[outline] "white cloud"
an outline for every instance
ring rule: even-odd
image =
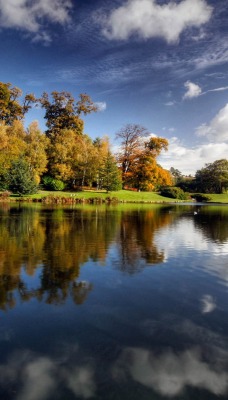
[[[196,129],[196,134],[201,137],[205,137],[212,142],[226,142],[228,145],[228,103],[227,103],[224,108],[221,109],[216,116],[212,119],[208,125],[207,124],[203,124]],[[227,158],[228,151],[225,158]]]
[[[196,97],[198,97],[202,92],[201,87],[196,84],[192,82],[188,81],[184,83],[184,85],[187,90],[188,91],[184,94],[183,99],[190,99]]]
[[[200,96],[200,95],[204,95],[208,93],[215,92],[219,92],[228,90],[228,86],[225,86],[207,90],[207,91],[202,92],[202,90],[200,86],[192,82],[188,81],[184,83],[184,85],[187,90],[183,97],[183,99],[189,99]],[[168,103],[167,103],[164,105],[173,105]]]
[[[69,11],[72,5],[71,0],[36,0],[35,2],[31,0],[0,0],[0,28],[9,28],[18,29],[33,34],[35,39],[36,40],[51,41],[47,33],[41,31],[43,21],[45,20],[52,23],[57,23],[62,25],[69,21]]]
[[[103,32],[106,37],[110,39],[118,39],[122,40],[127,39],[132,35],[135,34],[144,39],[155,37],[162,37],[169,43],[174,43],[178,41],[181,34],[186,28],[193,27],[200,27],[204,24],[209,21],[212,14],[212,7],[209,6],[205,0],[184,0],[180,2],[170,2],[167,4],[161,5],[157,4],[155,0],[128,0],[125,5],[121,6],[113,11],[106,20]]]
[[[197,170],[202,168],[207,163],[211,163],[219,159],[227,158],[228,150],[228,143],[211,143],[203,144],[193,147],[186,147],[178,138],[172,137],[169,141],[169,147],[168,152],[161,155],[158,159],[163,168],[169,169],[172,167],[179,169],[182,173],[187,175],[190,174],[194,175]]]
[[[97,105],[98,111],[105,111],[107,107],[107,103],[105,102],[95,102],[96,107]]]

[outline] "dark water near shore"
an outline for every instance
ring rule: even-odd
[[[143,205],[107,207],[43,208],[39,206],[10,206],[6,204],[0,206],[0,400],[60,400],[84,399],[107,400],[197,400],[228,399],[228,206],[175,206]]]

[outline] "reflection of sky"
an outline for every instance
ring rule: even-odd
[[[92,399],[100,400],[149,398],[149,391],[157,399],[176,399],[187,400],[194,390],[198,399],[210,393],[210,399],[226,398],[228,386],[227,359],[227,317],[226,288],[221,286],[219,280],[228,282],[227,271],[227,244],[219,244],[210,240],[194,223],[194,217],[180,219],[168,226],[158,228],[154,234],[154,244],[159,251],[165,251],[166,263],[153,266],[141,257],[142,269],[134,269],[134,274],[130,275],[117,268],[113,261],[120,259],[120,246],[112,241],[104,262],[89,260],[80,271],[80,283],[85,286],[87,281],[92,282],[93,289],[87,299],[78,307],[71,301],[55,304],[41,302],[39,295],[36,301],[18,302],[14,308],[2,314],[0,330],[1,359],[0,364],[0,400],[4,399],[2,393],[15,400]],[[25,266],[21,275],[29,290],[40,286],[39,276],[42,270],[38,267],[33,276],[27,276]],[[17,351],[18,347],[29,350]],[[143,395],[136,397],[139,392]]]
[[[70,358],[65,358],[65,363],[50,357],[37,355],[25,350],[25,351],[16,352],[11,355],[8,361],[5,365],[0,365],[0,383],[2,388],[10,386],[12,391],[16,381],[19,384],[20,390],[14,398],[17,400],[43,400],[56,398],[60,384],[65,388],[69,389],[75,396],[81,399],[87,399],[93,397],[96,389],[94,378],[94,370],[87,362],[82,365],[78,365],[78,363],[66,365]]]
[[[153,390],[164,398],[174,398],[184,393],[187,387],[204,390],[213,395],[224,397],[228,391],[228,374],[225,369],[224,362],[227,356],[227,352],[219,353],[219,361],[215,354],[206,358],[199,346],[178,352],[174,352],[170,348],[159,353],[144,348],[134,347],[126,347],[110,366],[108,373],[110,384],[119,384],[123,387],[132,385],[132,381]],[[39,355],[26,350],[12,353],[5,365],[0,365],[0,381],[1,387],[15,391],[15,383],[20,389],[16,391],[15,400],[49,400],[55,398],[67,389],[75,398],[84,399],[89,399],[95,396],[98,384],[95,372],[99,370],[99,366],[93,361],[79,362],[70,360],[69,354],[62,354],[62,357]]]
[[[139,348],[126,348],[123,352],[114,368],[113,373],[117,380],[124,378],[125,374],[135,381],[149,388],[153,389],[160,394],[164,396],[173,397],[181,394],[186,386],[204,389],[216,395],[223,395],[227,392],[228,386],[228,374],[216,366],[216,361],[211,365],[205,362],[199,349],[195,348],[177,354],[170,350],[159,355],[145,349]]]
[[[203,232],[195,228],[193,219],[187,219],[185,220],[181,219],[181,220],[172,225],[166,226],[157,232],[154,242],[159,251],[163,251],[165,256],[165,262],[169,262],[171,259],[176,258],[176,265],[179,261],[186,266],[193,267],[197,265],[204,269],[208,272],[219,276],[224,281],[228,282],[227,256],[228,254],[228,241],[225,243],[216,243],[215,241],[211,241],[203,235]],[[192,263],[190,258],[194,252],[195,261]],[[218,261],[218,255],[219,257],[219,264]]]
[[[171,252],[174,254],[182,249],[189,250],[193,249],[197,251],[204,251],[209,252],[215,254],[228,254],[228,240],[227,243],[220,244],[210,241],[203,236],[203,232],[195,228],[193,219],[188,219],[184,220],[182,219],[174,224],[176,225],[170,225],[163,228],[157,233],[156,238],[156,244],[164,249],[165,249],[167,258]]]

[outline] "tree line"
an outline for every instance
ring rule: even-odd
[[[35,192],[40,184],[50,190],[76,189],[88,186],[109,191],[124,188],[134,188],[138,190],[154,191],[166,186],[171,186],[175,184],[177,178],[175,169],[167,170],[157,163],[157,158],[162,151],[168,151],[168,141],[164,138],[152,136],[145,127],[135,124],[128,124],[117,132],[115,138],[118,144],[118,150],[116,154],[113,153],[108,136],[91,139],[90,135],[85,134],[83,117],[98,110],[96,105],[87,94],[79,94],[77,102],[71,93],[54,91],[50,94],[44,92],[39,99],[32,93],[22,96],[22,91],[10,83],[0,83],[0,190],[7,189],[16,193],[23,194]],[[207,166],[196,174],[197,188],[203,191],[211,190],[222,191],[227,187],[227,160],[218,160],[217,164],[222,164],[219,174]],[[41,131],[37,121],[32,122],[26,129],[24,125],[24,118],[31,108],[38,106],[44,110],[44,118],[46,122],[46,132]],[[211,176],[219,176],[219,183],[213,184],[207,182]]]
[[[174,184],[185,192],[193,192],[211,193],[215,193],[219,194],[227,192],[228,188],[228,160],[226,159],[215,160],[213,163],[206,163],[204,167],[196,171],[195,177],[187,177],[183,176],[181,172],[177,169],[171,167],[170,171],[173,177]]]

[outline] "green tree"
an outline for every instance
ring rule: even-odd
[[[112,191],[116,191],[121,190],[122,186],[121,172],[119,170],[114,157],[109,150],[104,160],[104,163],[100,171],[100,176],[102,188],[103,187],[107,192]]]
[[[169,170],[174,180],[175,185],[181,181],[183,176],[181,172],[177,169],[176,169],[173,167],[171,167],[170,170]]]
[[[18,159],[13,161],[9,170],[7,173],[7,178],[8,186],[9,190],[16,194],[22,195],[35,193],[37,190],[37,186],[35,182],[34,175],[25,159],[21,158]]]
[[[228,190],[228,159],[221,159],[214,162],[206,164],[205,167],[197,171],[195,176],[196,184],[197,191],[201,191],[205,193],[222,193]]]

